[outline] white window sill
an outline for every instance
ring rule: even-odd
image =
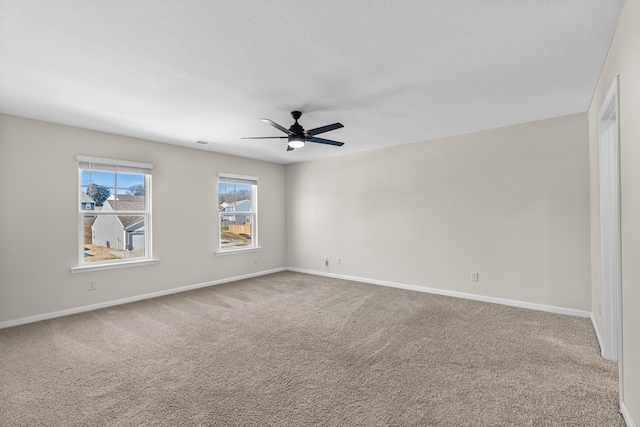
[[[89,265],[85,265],[74,267],[69,268],[73,274],[89,272],[94,271],[115,269],[140,266],[157,264],[161,260],[157,259],[144,259],[142,260],[125,261],[121,262],[103,264]]]
[[[241,253],[255,252],[260,251],[264,248],[260,247],[250,247],[252,248],[240,249],[234,249],[222,251],[219,251],[215,252],[216,257],[217,256],[223,256]]]

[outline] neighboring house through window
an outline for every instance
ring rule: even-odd
[[[250,249],[256,249],[258,244],[257,223],[257,193],[258,181],[256,177],[221,173],[218,176],[218,202],[220,233],[220,252],[240,251]]]
[[[80,200],[82,207],[83,210],[95,210],[95,201],[86,193],[85,192],[81,192],[80,196]]]
[[[77,156],[79,168],[79,251],[80,265],[116,264],[139,260],[151,259],[151,205],[150,201],[152,164],[84,156]]]

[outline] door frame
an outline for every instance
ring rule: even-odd
[[[602,320],[603,324],[602,345],[602,356],[608,360],[618,361],[619,367],[620,400],[623,401],[623,369],[622,302],[621,237],[620,157],[620,147],[618,95],[619,79],[617,74],[598,113],[599,158],[600,210],[601,252],[602,280]]]

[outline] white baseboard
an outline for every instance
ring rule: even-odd
[[[279,272],[286,270],[308,274],[335,278],[397,288],[486,302],[510,306],[568,315],[587,318],[592,318],[591,312],[519,301],[439,289],[379,280],[295,268],[291,267],[285,268],[279,268],[197,284],[116,300],[32,316],[0,322],[0,329],[84,312],[133,302],[215,285],[246,279]],[[594,323],[594,328],[599,343],[600,337]]]
[[[591,312],[590,317],[590,318],[594,332],[595,335],[600,349],[601,355],[602,355],[603,344],[602,341],[601,336],[594,316]]]
[[[269,270],[202,283],[141,295],[100,303],[38,315],[0,322],[0,329],[65,316],[105,308],[147,299],[173,294],[196,289],[237,281],[284,271],[287,269],[283,267]]]
[[[286,270],[303,273],[322,276],[366,283],[391,287],[447,296],[492,303],[547,312],[567,315],[585,318],[591,318],[591,312],[587,311],[573,309],[526,302],[479,295],[439,289],[406,284],[344,275],[289,267]]]
[[[628,427],[636,427],[636,425],[634,421],[631,417],[631,416],[627,410],[626,407],[623,402],[621,402],[620,407],[621,414],[622,414],[624,419],[627,426]]]

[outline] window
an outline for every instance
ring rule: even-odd
[[[254,177],[220,173],[218,179],[218,202],[220,233],[220,252],[231,252],[258,248],[257,219],[257,178]]]
[[[77,156],[79,172],[79,266],[115,265],[151,259],[151,170],[153,166],[150,164],[84,156]]]

